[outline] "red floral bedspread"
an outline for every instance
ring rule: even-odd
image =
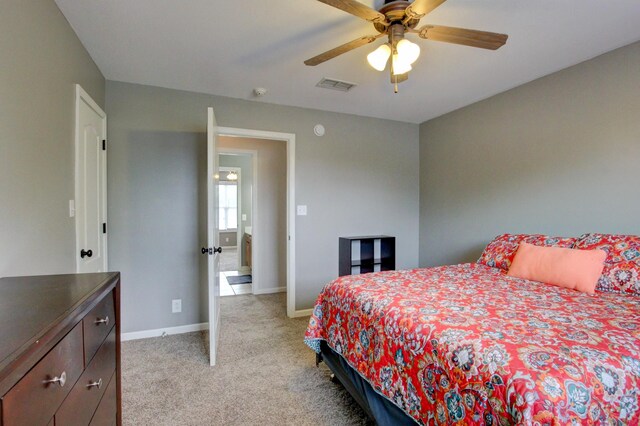
[[[321,339],[340,354],[377,390],[422,424],[635,424],[640,423],[640,296],[601,293],[591,296],[571,290],[510,277],[498,269],[475,263],[434,268],[387,272],[342,277],[327,285],[319,296],[305,336],[306,343],[317,351]]]

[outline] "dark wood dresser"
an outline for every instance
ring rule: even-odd
[[[121,425],[120,354],[120,273],[110,273],[0,278],[0,426],[25,425],[35,426],[92,425]]]

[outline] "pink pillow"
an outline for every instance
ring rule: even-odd
[[[594,295],[597,282],[602,273],[607,253],[602,250],[581,250],[553,247],[542,247],[522,242],[519,247],[507,275],[537,281],[576,290]]]

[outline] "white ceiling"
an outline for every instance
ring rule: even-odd
[[[449,0],[421,21],[427,23],[461,27],[510,34],[507,43],[498,52],[418,39],[422,52],[407,82],[401,83],[399,94],[394,94],[387,72],[380,73],[367,66],[366,57],[383,39],[315,67],[304,66],[303,60],[363,35],[377,34],[370,23],[314,0],[55,0],[58,5],[107,79],[255,100],[251,89],[264,86],[269,92],[257,101],[304,107],[419,123],[640,39],[640,0]],[[316,84],[324,76],[358,83],[357,87],[346,93],[317,88]],[[366,4],[379,9],[384,0],[362,0]]]

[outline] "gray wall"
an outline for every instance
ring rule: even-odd
[[[286,183],[287,157],[286,142],[280,141],[230,137],[219,137],[218,142],[219,149],[232,148],[257,151],[257,203],[256,216],[252,234],[252,246],[254,263],[252,264],[253,292],[258,293],[276,289],[280,287],[286,287],[286,249],[287,245],[286,214]]]
[[[422,124],[420,130],[421,185],[420,196],[420,265],[427,266],[477,260],[485,244],[496,235],[505,232],[547,233],[570,236],[588,232],[612,232],[640,234],[640,185],[638,172],[640,168],[640,43],[635,43]]]
[[[109,166],[110,267],[123,272],[123,332],[182,325],[205,321],[204,296],[197,277],[200,263],[198,232],[203,232],[200,216],[203,196],[198,177],[204,175],[202,168],[206,123],[206,108],[213,105],[219,126],[296,133],[296,203],[308,205],[308,216],[298,216],[296,227],[296,310],[310,308],[324,284],[337,276],[338,236],[383,233],[397,236],[397,268],[416,267],[418,262],[419,160],[419,125],[248,101],[167,89],[107,81],[107,97],[108,128],[110,141]],[[170,314],[171,298],[183,298],[183,314]],[[320,139],[313,134],[313,126],[321,122],[326,128],[326,135]]]
[[[52,0],[26,1],[1,1],[0,9],[0,105],[0,276],[34,274],[65,273],[75,271],[75,221],[68,216],[68,201],[74,197],[74,83],[80,83],[99,105],[104,106],[105,80],[58,8]]]
[[[225,247],[233,247],[237,246],[237,231],[219,231],[219,238],[220,246]]]

